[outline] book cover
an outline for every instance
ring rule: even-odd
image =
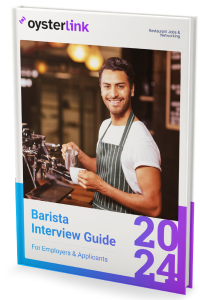
[[[192,164],[194,88],[195,40],[196,18],[61,10],[20,7],[13,9],[15,76],[16,197],[18,263],[35,267],[182,294],[186,294],[186,287],[192,288],[194,202],[192,202]]]

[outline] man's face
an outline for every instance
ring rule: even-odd
[[[107,70],[105,69],[102,74],[101,81],[101,94],[104,102],[111,114],[117,115],[119,114],[123,114],[131,105],[131,96],[134,96],[134,84],[131,89],[129,84],[127,74],[123,71],[117,71]]]

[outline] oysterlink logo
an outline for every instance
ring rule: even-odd
[[[39,21],[29,20],[28,23],[28,27],[37,31],[42,30],[40,29],[47,30],[47,29],[54,30],[61,30],[74,31],[85,32],[89,32],[88,25],[89,27],[89,24],[85,24],[85,22],[75,23],[74,22],[72,19],[71,22],[67,21],[63,22],[53,22],[52,20],[46,21]]]
[[[20,23],[23,24],[23,22],[27,19],[24,17],[23,16],[21,20],[19,20]]]

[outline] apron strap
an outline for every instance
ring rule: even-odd
[[[126,140],[131,127],[133,122],[135,118],[135,116],[132,110],[131,112],[128,119],[123,133],[119,146],[120,149],[121,147],[121,151],[122,150]]]
[[[104,133],[100,139],[101,142],[106,133],[112,123],[112,121],[111,121],[108,126]]]
[[[122,175],[120,174],[121,168],[121,155],[123,148],[124,145],[129,132],[133,122],[135,116],[132,110],[127,121],[119,146],[116,147],[113,154],[113,165],[110,171],[112,186],[115,186],[115,179],[120,177]],[[112,123],[110,123],[104,134],[102,138],[103,138],[108,129],[111,124]]]
[[[131,127],[135,116],[132,110],[131,112],[126,125],[120,142],[117,153],[116,154],[116,158],[112,176],[120,176],[121,164],[121,155],[123,148],[124,145],[126,140]]]
[[[133,122],[135,118],[135,116],[133,112],[132,110],[127,121],[122,137],[120,142],[119,147],[122,147],[123,148],[125,142],[131,127]],[[101,142],[106,133],[112,123],[112,121],[111,121],[108,126],[104,133],[100,139]]]

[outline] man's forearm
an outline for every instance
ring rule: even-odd
[[[83,166],[86,170],[91,171],[94,173],[96,173],[96,158],[92,158],[87,155],[81,150],[79,150],[78,161],[79,159],[79,161]]]
[[[99,189],[99,192],[109,197],[114,200],[133,211],[139,213],[143,215],[147,215],[151,217],[158,217],[161,212],[161,193],[159,193],[153,197],[148,197],[144,195],[140,194],[130,194],[117,189],[111,186],[105,182],[103,182]]]

